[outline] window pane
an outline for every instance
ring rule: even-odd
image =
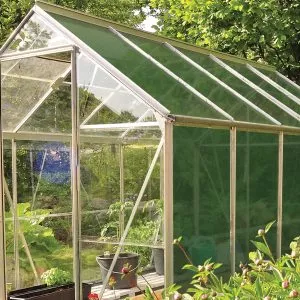
[[[50,58],[40,57],[35,57],[33,58],[20,59],[11,61],[1,63],[4,67],[5,72],[1,72],[1,86],[2,113],[3,131],[12,131],[20,124],[26,121],[25,118],[30,119],[30,112],[39,101],[47,101],[51,91],[50,88],[55,88],[55,83],[58,87],[64,79],[64,73],[69,69],[70,63],[58,61]],[[50,116],[54,119],[55,115]]]
[[[94,50],[111,63],[157,100],[174,114],[188,115],[208,118],[227,119],[221,115],[205,103],[168,75],[157,67],[151,62],[125,43],[117,36],[107,29],[95,25],[82,22],[76,20],[76,24],[73,20],[65,17],[52,14],[52,16]],[[85,32],[89,32],[88,36]]]
[[[61,46],[65,45],[70,44],[68,40],[58,31],[43,21],[42,18],[35,14],[34,14],[23,27],[21,30],[4,53],[10,53],[14,51],[22,51],[27,50],[44,48]]]
[[[211,257],[213,261],[217,261],[224,264],[220,272],[228,274],[230,267],[229,262],[230,258],[229,249],[230,244],[229,240],[230,224],[229,218],[230,202],[229,187],[230,189],[230,166],[229,162],[230,148],[229,144],[230,136],[229,131],[195,128],[179,127],[175,125],[174,133],[174,239],[183,235],[183,242],[191,257],[194,264],[202,264],[207,259]],[[174,250],[175,260],[175,274],[179,274],[182,272],[181,267],[187,263],[182,255],[175,246]]]
[[[244,132],[238,132],[237,137],[237,180],[236,219],[236,264],[248,261],[248,255],[249,251],[253,251],[255,247],[249,240],[255,240],[258,229],[265,228],[266,224],[277,219],[277,188],[278,166],[278,135]],[[274,224],[267,236],[273,254],[276,254],[276,227]]]
[[[284,172],[283,179],[283,222],[282,245],[282,254],[290,253],[289,245],[293,238],[299,235],[299,210],[300,206],[299,201],[300,194],[299,183],[300,161],[299,162],[300,152],[300,136],[290,136],[284,135],[284,161],[283,168]]]
[[[196,89],[219,107],[224,110],[236,120],[259,123],[265,123],[270,124],[271,122],[262,115],[246,104],[241,100],[232,94],[223,87],[180,57],[165,46],[159,43],[129,35],[127,35],[128,38],[161,63],[178,76]]]
[[[284,125],[299,126],[299,122],[295,119],[289,115],[269,100],[257,92],[245,83],[233,75],[228,71],[214,62],[207,56],[192,52],[191,51],[183,50],[184,53],[211,73],[220,79],[235,90],[241,94],[250,101],[273,117]],[[242,64],[225,61],[226,64],[231,65],[234,69],[239,70],[239,68],[245,68]]]

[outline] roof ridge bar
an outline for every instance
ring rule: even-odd
[[[294,87],[300,90],[300,86],[293,81],[291,80],[290,79],[279,72],[277,71],[275,71],[276,75],[277,75],[288,83],[292,85]]]
[[[214,103],[194,88],[170,70],[155,59],[150,55],[143,50],[134,43],[124,36],[119,32],[113,28],[109,27],[110,30],[126,43],[131,47],[138,52],[155,65],[160,69],[162,70],[182,85],[200,99],[218,112],[225,117],[230,120],[234,120],[234,118]]]
[[[79,46],[80,50],[84,52],[88,57],[102,68],[106,72],[111,76],[115,78],[117,81],[121,82],[123,86],[134,94],[149,106],[160,114],[167,119],[170,111],[158,101],[148,93],[145,91],[119,70],[104,58],[98,53],[86,44],[75,35],[67,29],[41,8],[36,5],[34,7],[34,11],[44,20],[46,19],[48,23],[55,27],[65,36]]]
[[[64,78],[69,74],[71,70],[71,66],[69,66],[64,72],[55,78],[49,88],[39,100],[33,107],[26,115],[18,124],[13,130],[13,133],[16,133],[37,110],[44,102],[50,95],[53,91],[54,90],[53,86],[60,78]]]
[[[300,105],[300,99],[278,84],[270,78],[249,64],[246,64],[247,68],[250,70],[258,76],[274,87],[285,95],[296,103]]]
[[[278,125],[282,124],[281,123],[263,110],[257,106],[245,97],[235,90],[229,86],[224,82],[218,78],[202,67],[202,66],[191,59],[184,54],[173,46],[166,42],[165,46],[183,59],[190,64],[203,73],[216,82],[231,93],[232,94],[252,108],[257,112],[261,114],[266,118],[272,122]]]
[[[228,71],[233,75],[238,78],[252,88],[262,95],[274,104],[280,108],[291,116],[295,119],[299,121],[300,121],[300,115],[294,111],[274,97],[249,80],[241,74],[219,59],[213,55],[210,54],[209,57],[218,64]]]

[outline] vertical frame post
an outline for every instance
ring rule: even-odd
[[[171,122],[165,121],[164,140],[165,138],[164,145],[164,259],[165,281],[165,288],[173,284],[173,264],[174,266],[173,257],[173,194],[173,125]]]
[[[277,257],[281,257],[282,233],[282,214],[283,208],[282,210],[283,190],[283,152],[284,136],[283,131],[279,133],[278,155],[278,195],[277,202],[278,200],[277,207],[277,236],[276,253]]]
[[[0,81],[0,177],[0,232],[0,299],[6,299],[6,254],[5,231],[5,205],[3,185],[4,174],[3,165],[3,147],[2,124],[2,119],[1,114],[2,116],[1,85],[1,79]],[[0,62],[0,74],[1,72],[1,60]]]
[[[122,144],[120,144],[120,202],[124,203],[125,198],[124,195],[124,145]],[[120,227],[120,236],[122,236],[124,232],[125,217],[124,210],[121,210],[120,213],[119,217]]]
[[[17,199],[17,145],[15,140],[13,138],[11,146],[12,156],[12,185],[13,207],[10,209],[14,210],[13,216],[14,216],[14,252],[15,272],[15,288],[19,288],[20,286],[19,259],[19,224],[18,220]]]
[[[79,129],[80,125],[79,120],[79,101],[77,83],[77,58],[78,50],[75,46],[71,54],[71,96],[72,130],[71,153],[71,176],[72,204],[72,221],[73,243],[73,277],[75,285],[75,300],[81,300],[82,295],[81,291],[80,256],[80,225],[81,221],[80,216],[80,212],[81,208],[80,203],[80,178],[79,141],[79,136],[80,132]]]
[[[231,272],[233,275],[235,271],[236,249],[236,148],[237,132],[236,127],[232,127],[230,131],[230,262]]]

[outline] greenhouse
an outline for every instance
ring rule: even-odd
[[[0,153],[1,177],[0,238],[0,299],[6,299],[8,292],[41,285],[42,273],[55,267],[72,274],[76,300],[84,299],[82,283],[92,282],[91,290],[102,299],[115,299],[134,295],[150,284],[153,289],[162,289],[176,282],[184,282],[186,274],[181,268],[187,261],[172,243],[174,239],[180,237],[194,264],[199,265],[209,258],[223,264],[220,273],[225,276],[235,271],[241,261],[246,261],[257,231],[271,221],[277,221],[268,234],[275,257],[289,251],[289,242],[299,234],[300,192],[298,181],[300,166],[300,87],[278,72],[273,67],[141,31],[68,9],[38,1],[0,50],[1,74],[1,137],[3,141]],[[124,279],[128,279],[128,287],[118,286]],[[135,257],[135,262],[127,262],[128,257]]]

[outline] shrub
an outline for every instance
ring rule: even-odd
[[[67,284],[72,282],[71,274],[69,272],[56,268],[51,268],[43,273],[41,276],[42,281],[48,285],[48,286],[53,285],[55,286],[60,285]]]

